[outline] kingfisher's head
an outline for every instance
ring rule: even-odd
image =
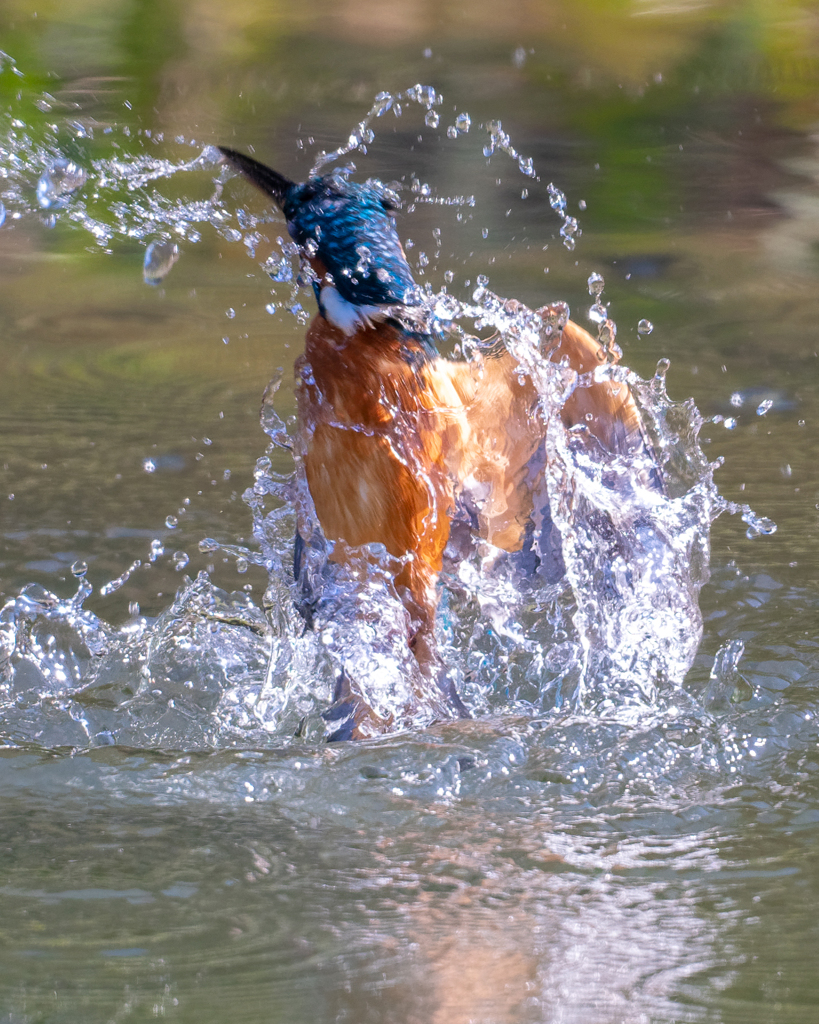
[[[275,201],[284,213],[290,235],[303,250],[318,278],[314,286],[322,313],[343,330],[351,334],[359,324],[382,314],[386,307],[419,305],[420,296],[395,227],[394,217],[395,205],[388,191],[378,183],[356,183],[337,173],[308,179],[305,183],[295,183],[249,157],[220,147],[227,161]]]

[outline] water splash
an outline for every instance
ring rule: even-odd
[[[490,138],[483,148],[483,155],[488,158],[498,149],[504,152],[517,162],[518,168],[524,175],[534,178],[536,174],[532,158],[521,155],[512,144],[509,135],[504,131],[500,120],[490,120],[484,126]]]
[[[417,84],[404,91],[394,94],[384,91],[377,95],[368,113],[350,134],[347,140],[332,152],[319,151],[310,170],[311,176],[320,174],[322,169],[355,151],[359,151],[366,155],[368,145],[374,140],[375,135],[371,127],[372,122],[391,111],[395,117],[401,117],[403,111],[402,102],[410,102],[419,104],[426,109],[425,122],[428,127],[437,127],[439,122],[439,114],[433,109],[444,101],[432,86]]]
[[[480,276],[470,303],[428,286],[422,295],[432,332],[450,335],[477,368],[488,353],[481,332],[509,349],[539,389],[548,451],[540,507],[549,507],[560,550],[550,579],[533,578],[514,559],[469,543],[460,551],[454,530],[444,577],[438,639],[453,677],[474,713],[554,717],[565,707],[620,719],[656,713],[663,700],[682,700],[678,689],[694,656],[702,627],[696,597],[708,574],[708,532],[711,520],[723,511],[739,513],[757,534],[776,528],[746,507],[721,501],[697,439],[702,420],[692,403],[671,403],[665,390],[666,363],[646,382],[614,363],[616,329],[601,301],[603,277],[591,275],[592,319],[611,358],[593,377],[630,386],[640,406],[669,490],[664,496],[639,484],[652,467],[588,452],[563,428],[558,411],[572,389],[593,383],[542,357],[543,323],[526,307],[504,301]],[[395,566],[384,551],[368,550],[366,575],[331,564],[300,467],[303,453],[274,408],[278,377],[266,394],[261,421],[273,448],[294,458],[293,473],[275,474],[269,452],[258,461],[253,484],[243,495],[252,517],[255,550],[205,537],[202,549],[231,555],[238,569],[263,565],[269,579],[261,609],[246,595],[220,592],[203,573],[193,582],[184,577],[173,605],[153,623],[133,612],[131,621],[116,629],[83,608],[92,590],[82,571],[76,595],[65,601],[42,589],[28,588],[0,611],[0,662],[7,737],[15,742],[176,744],[182,747],[285,743],[324,735],[319,715],[341,670],[370,681],[373,708],[400,728],[427,726],[435,712],[411,715],[409,694],[427,685],[406,645],[407,613],[391,587]],[[36,139],[23,122],[8,120],[0,134],[3,198],[12,219],[44,209],[50,218],[82,227],[105,249],[115,238],[149,240],[142,271],[148,284],[163,280],[178,258],[177,238],[195,244],[205,223],[254,255],[264,219],[227,207],[221,198],[225,172],[217,150],[207,145],[190,158],[172,162],[144,151],[164,140],[146,131],[138,139],[142,151],[89,160],[74,158],[53,132]],[[431,87],[416,85],[400,94],[379,93],[369,113],[338,149],[318,155],[312,172],[372,143],[374,121],[407,102],[421,105],[431,126],[442,98]],[[263,265],[276,283],[291,285],[286,305],[301,319],[300,288],[309,282],[292,271],[299,248],[279,237],[279,252]],[[181,172],[206,175],[210,196],[202,200],[170,199],[155,188]],[[516,161],[522,174],[535,178],[534,162],[518,153],[498,120],[487,123],[489,157],[498,149]],[[552,183],[546,189],[568,249],[580,233],[563,192]],[[438,197],[427,183],[412,182],[412,201],[473,207],[474,197]],[[299,579],[293,580],[292,541],[296,519],[306,524]],[[144,562],[139,559],[99,591],[104,597],[123,587]],[[35,731],[47,701],[54,726],[46,739]],[[469,132],[471,118],[463,112],[455,120],[456,135]],[[145,565],[165,554],[161,540],[153,540]],[[180,573],[190,564],[186,551],[169,556]],[[72,146],[90,133],[77,123]]]
[[[87,179],[87,172],[72,160],[61,157],[51,162],[43,172],[37,184],[36,194],[40,206],[45,209],[57,206],[64,206],[67,202],[68,196],[83,187]]]

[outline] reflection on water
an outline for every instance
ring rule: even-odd
[[[304,14],[196,5],[111,4],[104,25],[68,8],[60,27],[47,15],[9,26],[3,69],[1,292],[2,563],[3,899],[0,1004],[11,1019],[178,1017],[339,1021],[813,1021],[819,1001],[814,965],[817,795],[816,520],[814,166],[810,16],[786,4],[756,6],[752,33],[744,6],[549,4],[537,15],[446,6],[434,32],[417,5],[344,5]],[[208,147],[235,135],[296,176],[340,143],[358,171],[401,186],[407,254],[447,320],[476,335],[475,318],[498,316],[494,295],[514,295],[531,307],[565,297],[583,323],[592,275],[606,279],[592,301],[616,319],[625,362],[673,486],[641,543],[661,587],[579,610],[575,598],[607,552],[567,546],[575,588],[526,592],[512,570],[470,558],[448,578],[442,637],[476,718],[363,743],[327,747],[320,737],[338,649],[292,612],[289,565],[293,518],[291,366],[309,309],[278,216],[226,179]],[[349,135],[380,91],[395,96],[420,80],[429,91]],[[636,620],[649,640],[633,666],[602,664]],[[758,518],[712,517],[723,506],[711,474],[732,511],[750,504]],[[280,365],[276,394],[257,426],[260,394]],[[746,540],[765,516],[778,522],[777,534]],[[613,692],[632,701],[629,715],[605,705]],[[526,332],[497,322],[523,354]],[[564,699],[584,679],[586,700]]]

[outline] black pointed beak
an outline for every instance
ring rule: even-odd
[[[244,175],[247,179],[275,201],[279,207],[283,206],[287,191],[295,184],[291,180],[250,157],[225,147],[218,147],[227,163]]]

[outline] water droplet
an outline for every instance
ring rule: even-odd
[[[452,270],[447,270],[444,274],[444,279],[447,284],[451,284],[454,278],[454,274]]]
[[[658,361],[655,372],[655,379],[664,379],[669,369],[671,364],[669,359],[663,358]]]
[[[464,112],[458,115],[455,120],[455,127],[459,132],[466,133],[470,130],[471,124],[471,119],[469,114]]]
[[[6,208],[4,204],[0,200],[0,227],[4,224],[6,217]]]
[[[585,200],[581,199],[578,203],[578,207],[581,211],[585,211],[587,208],[587,204]]]
[[[454,126],[449,126],[446,133],[448,138],[453,139],[458,138],[458,129]]]
[[[248,571],[249,565],[247,558],[240,556],[236,560],[236,569],[238,573],[243,574]]]
[[[153,563],[157,560],[157,558],[164,554],[164,543],[159,539],[152,539],[150,546],[149,561]]]
[[[487,276],[482,274],[479,274],[476,279],[476,282],[479,287],[485,287],[489,285],[489,280]]]
[[[604,278],[598,272],[593,272],[589,277],[587,282],[589,294],[597,299],[601,295],[604,288]]]
[[[758,416],[763,416],[771,409],[775,402],[771,399],[766,399],[761,402],[757,408],[756,412]]]
[[[646,319],[642,319],[638,322],[637,329],[638,334],[643,335],[650,335],[653,331],[654,328],[652,322]]]
[[[88,566],[86,562],[82,560],[76,560],[71,566],[71,573],[78,578],[83,578],[86,574],[88,570]]]
[[[236,314],[235,311],[232,307],[225,310],[225,314],[228,319],[234,319]]]
[[[562,191],[557,188],[554,184],[549,184],[547,190],[549,197],[550,206],[555,210],[560,212],[564,212],[566,208],[566,198]]]
[[[431,109],[427,111],[424,121],[427,126],[433,128],[437,128],[441,119],[437,111]]]
[[[139,602],[135,601],[131,601],[128,606],[129,614],[134,617],[138,616],[140,612],[140,607]]]
[[[219,550],[219,542],[212,538],[207,537],[200,540],[198,546],[200,552],[205,553],[211,553]]]
[[[178,520],[174,515],[170,515],[166,517],[165,524],[167,528],[171,529],[175,529],[178,525]]]
[[[153,459],[148,458],[143,461],[143,468],[145,472],[150,473],[154,473],[156,469],[156,464]]]
[[[533,159],[529,157],[520,157],[518,161],[518,165],[521,172],[527,176],[534,177],[535,173]]]
[[[180,571],[186,567],[189,563],[190,559],[187,553],[183,551],[176,551],[171,558],[176,571]]]
[[[729,430],[734,430],[738,426],[738,422],[736,418],[730,417],[724,420],[724,427]]]
[[[213,443],[212,439],[211,439],[207,437],[203,437],[202,439],[202,443],[207,446],[211,446]]]
[[[776,532],[777,526],[773,521],[765,517],[756,516],[747,506],[741,518],[749,525],[745,535],[750,541],[757,537],[771,535]]]
[[[84,169],[72,161],[65,158],[58,158],[44,171],[38,182],[36,191],[39,204],[44,209],[56,205],[63,205],[70,194],[80,188],[86,182],[87,174]]]
[[[743,395],[740,392],[736,392],[731,395],[730,402],[732,406],[738,408],[742,406],[744,399]]]
[[[170,241],[154,241],[149,244],[146,250],[143,265],[143,278],[146,283],[153,286],[158,285],[167,275],[180,256],[177,244]]]
[[[484,239],[488,238],[489,230],[487,227],[483,227],[481,231],[482,236]]]
[[[512,58],[513,64],[518,68],[522,68],[525,63],[527,55],[526,50],[520,45],[514,52]]]

